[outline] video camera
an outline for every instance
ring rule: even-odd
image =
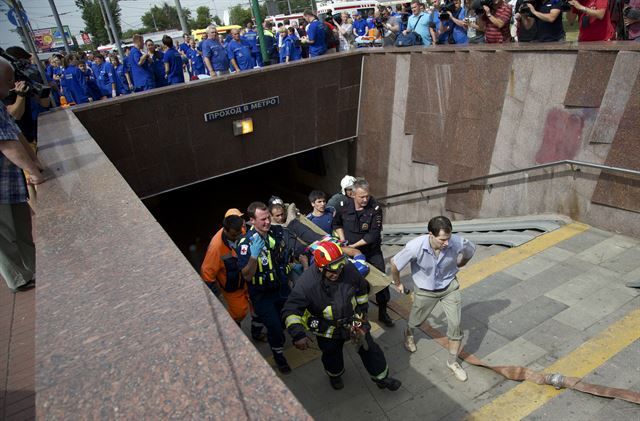
[[[438,17],[440,21],[450,20],[450,14],[456,13],[455,12],[456,8],[454,2],[450,1],[441,6]]]
[[[32,67],[28,61],[24,60],[20,60],[7,53],[3,48],[0,48],[0,56],[7,60],[12,66],[14,70],[15,80],[18,81],[25,81],[27,88],[27,94],[31,94],[35,95],[39,98],[45,98],[49,96],[51,91],[51,88],[37,81],[40,77],[38,71]]]
[[[483,6],[487,6],[491,9],[493,9],[493,0],[474,0],[472,4],[472,7],[477,15],[484,15],[485,12]]]
[[[522,16],[532,18],[534,17],[534,15],[531,11],[527,5],[527,4],[531,4],[535,9],[536,3],[535,5],[536,1],[534,0],[524,0],[520,5],[520,6],[517,12]]]

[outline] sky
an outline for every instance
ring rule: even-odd
[[[121,24],[123,31],[140,28],[142,24],[140,19],[143,14],[149,10],[152,5],[160,5],[165,2],[171,5],[175,5],[175,0],[120,0],[121,16]],[[56,25],[48,0],[22,0],[23,6],[34,30],[41,28],[55,27]],[[54,0],[63,25],[69,25],[72,35],[76,35],[85,28],[80,11],[75,4],[75,0]],[[200,6],[208,6],[213,14],[222,17],[224,10],[238,4],[248,4],[248,0],[180,0],[181,6],[190,9],[194,18],[196,8]],[[8,6],[6,0],[0,0],[0,47],[6,48],[13,45],[21,45],[20,39],[16,33],[9,30],[15,27],[9,21],[7,17]]]

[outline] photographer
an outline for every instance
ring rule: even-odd
[[[623,11],[624,21],[628,34],[628,39],[631,40],[640,41],[640,0],[630,0],[629,4]]]
[[[516,13],[514,17],[516,24],[516,34],[518,42],[529,42],[536,41],[537,31],[537,23],[535,18],[527,5],[533,0],[517,0],[515,8]]]
[[[562,0],[549,0],[540,2],[536,8],[530,1],[522,5],[537,19],[537,30],[536,41],[541,42],[545,42],[564,41],[565,37],[565,33],[562,21]]]
[[[483,13],[478,23],[479,29],[485,33],[485,43],[505,43],[510,42],[511,38],[510,31],[510,23],[512,15],[512,8],[502,0],[483,0],[479,3],[483,6],[475,11]]]
[[[50,106],[50,99],[47,91],[38,91],[33,88],[33,82],[38,84],[42,83],[39,74],[35,71],[31,54],[19,47],[16,46],[7,48],[6,53],[13,57],[17,62],[17,66],[28,71],[24,76],[18,75],[15,85],[3,101],[6,106],[8,111],[16,121],[20,129],[28,142],[33,143],[37,142],[37,116],[42,112],[47,111]]]
[[[572,7],[568,14],[567,19],[570,25],[573,25],[577,17],[579,22],[579,33],[578,42],[591,41],[608,41],[614,39],[615,35],[615,30],[611,22],[610,11],[608,7],[608,0],[571,0],[568,2]]]
[[[397,35],[400,31],[400,19],[392,15],[388,8],[384,7],[380,7],[380,17],[376,21],[376,27],[381,35],[383,39],[383,47],[392,46],[394,45]]]
[[[440,23],[439,26],[440,39],[443,44],[468,44],[467,31],[467,23],[465,22],[466,12],[464,8],[461,4],[461,0],[454,0],[442,6],[438,19]]]
[[[353,33],[353,27],[350,19],[347,13],[343,12],[340,16],[336,16],[333,20],[334,24],[338,31],[339,41],[339,51],[349,51],[354,40]]]

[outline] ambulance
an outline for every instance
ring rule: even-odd
[[[373,12],[381,3],[375,0],[369,1],[329,1],[319,4],[317,12],[318,17],[322,22],[328,15],[330,13],[335,16],[345,12],[352,16],[355,12],[359,12],[366,18],[369,14],[369,12]],[[266,20],[272,22],[274,26],[286,20],[292,21],[296,20],[300,23],[304,18],[303,13],[300,12],[286,15],[282,14],[267,17]]]

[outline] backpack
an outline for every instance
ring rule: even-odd
[[[333,30],[325,23],[323,23],[324,32],[325,44],[327,48],[332,48],[340,44],[338,38]]]

